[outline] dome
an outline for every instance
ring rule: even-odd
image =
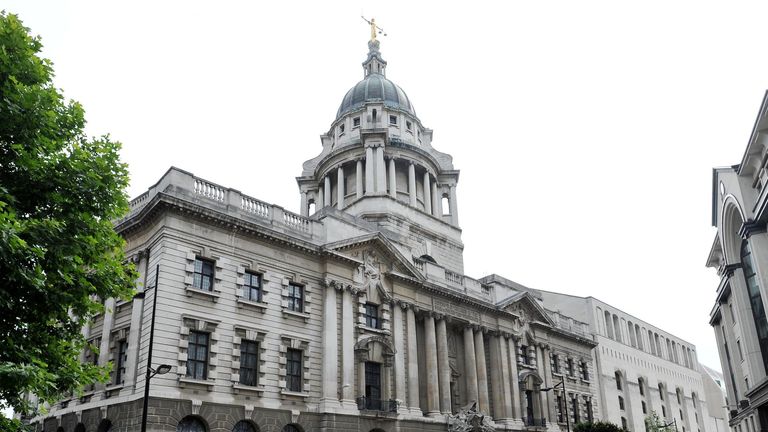
[[[415,116],[415,111],[410,101],[404,91],[398,86],[382,75],[377,73],[371,73],[347,92],[337,112],[337,118],[348,112],[352,111],[360,107],[369,102],[382,102],[386,107],[398,109],[405,111]]]

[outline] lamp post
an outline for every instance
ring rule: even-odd
[[[561,377],[561,381],[553,386],[543,388],[539,391],[549,391],[555,389],[559,386],[562,386],[564,398],[563,399],[563,403],[565,406],[565,415],[566,421],[567,431],[570,432],[570,425],[568,407],[567,394],[565,384],[564,377]]]
[[[166,364],[159,365],[156,369],[151,366],[152,362],[153,346],[154,331],[157,300],[159,265],[158,263],[156,270],[154,286],[136,294],[133,298],[138,298],[145,299],[147,290],[154,288],[153,299],[153,304],[151,317],[150,332],[145,380],[141,428],[141,432],[146,432],[148,412],[148,401],[151,378],[158,374],[160,375],[168,373],[172,367]]]

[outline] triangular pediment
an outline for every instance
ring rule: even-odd
[[[365,266],[367,272],[373,267],[380,272],[418,281],[422,281],[426,278],[419,272],[411,261],[389,240],[379,232],[375,232],[323,245],[325,249],[359,262]]]
[[[509,312],[517,316],[522,324],[533,322],[540,322],[550,326],[556,325],[543,308],[529,292],[519,292],[497,303],[496,305],[498,309]]]

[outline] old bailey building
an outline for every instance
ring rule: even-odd
[[[600,418],[602,404],[595,356],[596,332],[607,332],[598,311],[588,309],[577,319],[546,304],[544,295],[496,275],[475,279],[465,275],[457,193],[459,174],[450,156],[432,147],[432,131],[422,124],[405,92],[386,77],[386,65],[374,33],[363,68],[365,76],[346,93],[327,133],[321,136],[322,152],[304,163],[298,182],[302,211],[298,215],[173,167],[154,185],[132,201],[130,213],[115,226],[127,242],[127,253],[141,273],[137,296],[129,301],[106,299],[106,311],[83,330],[99,353],[83,353],[83,361],[114,365],[110,380],[48,408],[47,413],[28,420],[43,431],[139,431],[149,375],[147,430],[195,432],[396,431],[448,431],[462,407],[474,405],[484,430],[564,431],[575,423]],[[694,357],[687,354],[685,364],[692,370]],[[614,370],[602,373],[612,379]]]

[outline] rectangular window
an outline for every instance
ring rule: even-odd
[[[365,362],[365,409],[381,410],[381,401],[382,397],[381,390],[381,364],[373,362]]]
[[[591,423],[593,422],[593,411],[591,399],[586,401],[586,403],[587,421]]]
[[[389,121],[390,125],[397,125],[397,116],[391,115],[389,117]]]
[[[410,121],[406,121],[406,129],[408,132],[412,132],[412,123]]]
[[[621,375],[617,372],[615,374],[616,388],[621,391],[622,389]]]
[[[557,415],[558,421],[559,423],[563,423],[565,422],[563,414],[563,398],[561,394],[557,394]]]
[[[204,332],[194,331],[189,331],[187,370],[186,376],[195,379],[205,380],[207,377],[209,334]]]
[[[521,352],[522,363],[528,365],[530,364],[530,360],[528,354],[528,347],[524,345],[523,344],[520,348]]]
[[[621,417],[622,428],[625,430],[629,430],[628,429],[627,419],[625,417]]]
[[[736,341],[737,345],[737,349],[739,354],[740,360],[741,361],[743,362],[744,360],[743,353],[741,345],[740,340],[738,340]]]
[[[125,366],[127,358],[127,340],[120,340],[118,343],[117,357],[115,373],[115,379],[114,384],[119,385],[123,383],[124,376],[125,372]]]
[[[214,268],[214,264],[212,261],[199,258],[195,258],[194,271],[193,287],[206,291],[212,291],[213,287]]]
[[[380,321],[379,316],[378,305],[370,303],[365,303],[365,321],[367,327],[371,328],[380,329]]]
[[[662,417],[666,418],[667,414],[666,415],[666,410],[665,406],[662,405]]]
[[[620,410],[625,410],[624,398],[622,396],[618,396],[619,406]]]
[[[642,410],[643,414],[647,414],[647,406],[645,401],[641,401]]]
[[[251,386],[256,386],[258,383],[258,358],[259,346],[257,341],[242,340],[240,346],[240,359],[239,382],[244,385]]]
[[[553,354],[551,360],[553,373],[559,374],[560,372],[559,361],[559,357],[557,354]]]
[[[589,373],[588,366],[587,362],[583,361],[581,363],[582,373],[582,377],[584,381],[588,381],[589,379]]]
[[[342,123],[339,127],[339,136],[343,136],[345,131],[345,125],[343,124]]]
[[[572,358],[569,358],[567,359],[568,375],[572,377],[575,376],[574,362]]]
[[[580,415],[578,401],[578,399],[574,394],[571,399],[573,415],[574,419],[574,424],[576,424],[580,422]]]
[[[359,127],[360,125],[360,117],[357,117],[353,118],[353,127]]]
[[[640,395],[643,396],[644,396],[645,392],[644,387],[644,382],[641,378],[638,382],[638,386]]]
[[[257,302],[261,302],[262,296],[262,290],[261,275],[256,273],[246,272],[244,278],[243,295],[245,299],[250,301]]]
[[[287,390],[294,392],[302,392],[302,357],[303,353],[301,350],[293,349],[288,349],[286,355],[286,382]]]
[[[293,283],[290,283],[288,287],[288,309],[292,311],[299,312],[303,312],[304,304],[304,287]]]

